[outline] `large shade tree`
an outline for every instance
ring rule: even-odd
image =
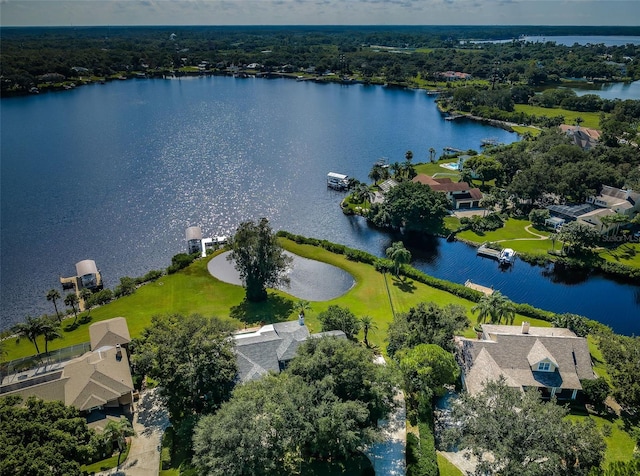
[[[202,474],[226,476],[300,474],[300,466],[314,460],[343,461],[361,450],[363,446],[375,440],[377,433],[377,419],[385,416],[391,407],[393,385],[386,367],[373,364],[371,352],[348,340],[326,337],[305,342],[287,369],[278,375],[271,375],[236,387],[231,398],[215,414],[202,417],[196,425],[193,439],[195,456],[193,462]]]
[[[372,207],[371,221],[378,226],[397,228],[404,227],[407,231],[420,232],[437,230],[442,224],[444,217],[448,215],[451,207],[451,203],[444,193],[433,191],[427,186],[417,182],[405,181],[390,189],[385,196],[384,203]]]
[[[556,404],[555,400],[550,402],[541,402],[539,393],[534,390],[523,392],[517,388],[508,387],[504,381],[488,383],[482,391],[475,395],[463,394],[452,406],[451,421],[456,422],[445,432],[443,440],[446,446],[455,446],[479,459],[475,474],[493,475],[558,476],[587,475],[592,468],[597,468],[603,459],[605,446],[601,433],[591,419],[575,423],[565,418],[568,408]]]
[[[388,344],[387,351],[391,357],[401,349],[413,347],[420,344],[436,344],[449,351],[454,351],[453,337],[455,333],[464,330],[469,324],[469,320],[466,314],[466,310],[461,306],[451,304],[441,307],[434,303],[421,303],[404,313],[397,314],[388,329]]]
[[[350,309],[336,305],[332,305],[318,315],[318,319],[322,324],[322,331],[327,331],[340,330],[344,332],[347,337],[352,340],[355,340],[361,327],[361,322]]]
[[[233,342],[230,336],[233,326],[227,321],[195,315],[188,316],[171,315],[167,316],[154,316],[150,325],[136,344],[132,361],[137,374],[151,376],[159,381],[161,394],[164,398],[172,420],[175,423],[191,416],[211,412],[218,408],[221,403],[229,398],[237,373],[236,358],[233,352]]]
[[[266,218],[262,218],[257,224],[252,221],[242,222],[229,243],[231,251],[228,259],[234,262],[246,289],[246,299],[255,302],[267,300],[267,288],[289,284],[289,277],[284,273],[293,259],[286,255],[279,243]]]
[[[88,462],[95,452],[95,439],[93,431],[88,428],[85,418],[81,417],[76,408],[66,406],[60,401],[47,402],[31,397],[24,402],[18,396],[0,397],[0,464],[0,474],[22,476],[57,476],[81,474],[80,465]]]

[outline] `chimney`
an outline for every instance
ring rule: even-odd
[[[116,360],[118,361],[122,360],[122,353],[121,346],[120,344],[116,344]]]
[[[521,330],[522,334],[527,334],[529,333],[530,323],[525,321],[522,323],[522,327]]]

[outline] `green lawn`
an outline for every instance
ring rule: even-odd
[[[538,136],[542,131],[540,128],[531,126],[512,126],[513,131],[522,136],[528,133],[532,135],[534,137]]]
[[[616,461],[630,461],[633,457],[633,451],[635,447],[635,443],[633,439],[624,429],[624,424],[621,418],[615,418],[611,420],[595,415],[570,414],[567,418],[573,421],[580,421],[586,418],[594,420],[597,426],[601,430],[606,427],[610,427],[610,434],[607,436],[605,431],[604,437],[606,445],[606,449],[603,467],[605,467],[610,463]]]
[[[550,232],[538,229],[530,226],[531,234],[524,228],[532,224],[528,220],[524,219],[509,218],[505,223],[505,226],[499,229],[479,234],[471,230],[466,230],[457,234],[459,238],[476,243],[480,244],[484,242],[498,242],[501,246],[511,248],[518,252],[542,255],[547,255],[547,251],[551,250],[555,247],[560,247],[560,243],[554,243],[550,240],[541,240],[536,235],[548,237]]]
[[[447,177],[451,178],[454,182],[458,180],[460,176],[460,172],[441,167],[442,164],[451,163],[457,163],[458,159],[455,158],[453,159],[440,160],[435,163],[430,162],[417,164],[415,165],[415,169],[417,173],[422,174],[433,176],[437,174],[436,178],[443,178]],[[440,150],[436,152],[436,157],[440,154]]]
[[[517,104],[515,106],[515,112],[523,112],[530,115],[543,116],[549,117],[564,116],[564,124],[575,124],[575,120],[579,117],[583,119],[581,126],[587,128],[599,129],[600,125],[600,113],[592,112],[582,112],[574,111],[558,108],[547,108],[536,106]]]
[[[281,291],[273,290],[269,292],[269,299],[263,303],[248,303],[244,301],[244,291],[242,287],[224,283],[212,277],[207,270],[208,258],[195,262],[186,269],[172,275],[164,276],[155,282],[142,286],[133,294],[91,311],[91,320],[72,331],[63,332],[65,338],[50,342],[50,350],[89,341],[88,327],[91,323],[120,316],[126,317],[132,338],[139,336],[154,315],[172,313],[190,314],[194,313],[231,319],[238,327],[293,319],[296,315],[293,306],[297,299]],[[470,311],[473,303],[445,292],[408,279],[401,281],[390,275],[384,275],[376,271],[373,266],[350,261],[344,256],[331,253],[321,248],[308,245],[301,245],[284,239],[283,244],[287,250],[304,257],[329,263],[345,270],[354,277],[356,284],[345,294],[332,300],[311,303],[311,309],[307,314],[306,323],[312,333],[322,330],[317,315],[333,304],[348,307],[358,316],[369,315],[374,319],[377,329],[370,331],[369,338],[370,342],[384,352],[386,347],[385,338],[388,325],[393,320],[392,308],[397,313],[406,311],[420,302],[432,301],[442,306],[450,303],[459,304],[467,309],[470,319],[475,323],[475,317]],[[13,339],[7,342],[8,360],[34,355],[34,346],[23,338],[18,345]],[[516,324],[522,322],[523,316],[517,316]]]
[[[629,242],[631,243],[623,243],[616,247],[605,249],[599,253],[600,257],[605,260],[630,266],[636,267],[640,267],[640,243]]]
[[[439,471],[439,476],[463,476],[463,474],[458,468],[442,455],[438,453],[437,455],[437,459]]]
[[[113,456],[97,462],[93,463],[89,465],[82,465],[81,470],[89,474],[95,473],[107,470],[116,467],[118,459],[118,453],[116,452]],[[120,463],[121,465],[125,462],[129,452],[131,445],[129,441],[126,449],[123,453],[120,459]]]

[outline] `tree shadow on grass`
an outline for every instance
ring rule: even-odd
[[[391,278],[393,282],[393,286],[396,286],[400,291],[408,293],[413,293],[417,288],[415,285],[413,280],[400,279],[396,277]]]
[[[267,324],[278,322],[287,321],[293,310],[294,302],[284,297],[273,294],[269,294],[267,300],[262,302],[252,302],[244,300],[238,305],[231,308],[230,316],[247,324],[256,324],[260,323]]]

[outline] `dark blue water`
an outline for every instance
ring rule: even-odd
[[[414,162],[427,161],[431,146],[440,153],[445,146],[479,150],[482,138],[493,137],[506,144],[518,139],[516,135],[474,122],[443,121],[431,97],[420,91],[391,90],[380,87],[323,85],[307,82],[217,77],[175,80],[139,80],[87,86],[69,92],[0,100],[1,134],[0,294],[2,329],[30,315],[54,311],[44,297],[48,289],[59,286],[58,277],[72,275],[76,261],[94,258],[110,288],[123,276],[136,276],[168,266],[172,255],[185,251],[184,230],[189,225],[201,225],[205,235],[231,234],[240,221],[267,216],[275,229],[323,238],[382,255],[393,238],[369,228],[361,218],[343,216],[338,205],[344,194],[327,190],[325,176],[331,170],[365,180],[376,159],[386,157],[390,162],[403,160],[406,150],[414,151]],[[478,258],[464,245],[432,242],[427,260],[435,266],[418,261],[418,265],[443,278],[459,282],[469,279],[501,289],[511,298],[548,309],[577,312],[602,321],[625,333],[640,333],[638,288],[592,277],[577,285],[555,284],[543,271],[520,262],[510,274],[500,274],[495,263]]]

